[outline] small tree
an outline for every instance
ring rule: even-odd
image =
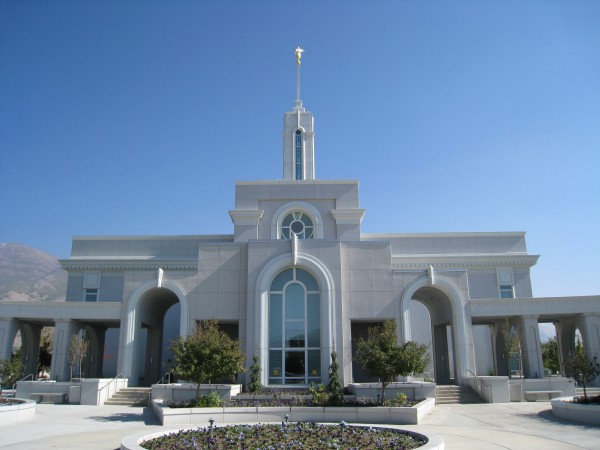
[[[263,386],[261,380],[261,374],[262,370],[259,363],[259,358],[256,353],[253,357],[253,362],[250,368],[250,379],[248,385],[248,390],[252,393],[256,393],[261,390]]]
[[[555,373],[560,372],[560,367],[559,350],[557,337],[552,337],[547,341],[541,344],[542,355],[544,366],[545,368],[549,369],[551,373]]]
[[[71,337],[71,344],[68,353],[68,360],[70,368],[70,372],[71,382],[73,381],[73,368],[76,364],[78,367],[78,373],[80,380],[82,377],[82,364],[87,352],[89,346],[89,342],[85,336],[85,330]]]
[[[212,320],[199,323],[193,334],[183,338],[178,338],[171,347],[175,361],[175,372],[179,377],[192,381],[197,384],[196,399],[200,401],[200,385],[206,382],[210,384],[212,380],[223,379],[229,379],[234,382],[236,374],[244,371],[244,355],[239,348],[239,342],[230,338],[225,332],[219,330],[217,320]]]
[[[518,327],[512,327],[507,318],[505,319],[500,329],[504,344],[504,350],[503,354],[509,379],[512,377],[511,364],[512,359],[516,359],[519,365],[519,368],[522,368],[522,353],[520,336]]]
[[[23,372],[23,365],[20,356],[20,352],[16,352],[8,359],[0,360],[0,397],[2,393],[2,386],[11,386],[18,381],[21,376]]]
[[[410,341],[401,346],[397,346],[396,325],[394,321],[385,321],[382,326],[370,327],[368,331],[368,339],[359,338],[357,344],[356,360],[363,368],[368,375],[379,377],[382,387],[381,404],[384,400],[386,386],[397,376],[407,376],[411,374],[424,371],[430,358],[426,347]]]
[[[408,341],[400,347],[401,368],[403,366],[403,373],[400,374],[405,376],[409,375],[413,376],[416,374],[425,372],[431,360],[431,356],[428,351],[429,346],[412,341]]]
[[[581,341],[578,339],[576,346],[575,351],[570,353],[565,363],[567,375],[572,377],[577,383],[582,385],[584,392],[584,396],[586,403],[588,399],[587,396],[586,385],[595,379],[600,373],[600,366],[597,361],[597,357],[593,357],[591,361],[588,359]]]
[[[328,382],[327,390],[330,396],[330,399],[333,403],[338,404],[342,402],[343,398],[343,387],[339,380],[339,364],[337,361],[337,354],[335,351],[331,353],[331,363],[329,367],[329,384]]]

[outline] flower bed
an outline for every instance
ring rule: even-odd
[[[280,425],[240,425],[212,428],[202,428],[177,432],[143,442],[141,447],[151,450],[173,450],[183,448],[203,448],[226,449],[233,448],[266,449],[283,446],[287,449],[316,448],[392,448],[400,450],[422,447],[428,440],[422,435],[412,435],[403,431],[380,428],[348,427],[344,425],[326,425],[311,423],[284,423]]]
[[[344,423],[329,425],[310,423],[287,423],[283,424],[232,425],[224,427],[213,426],[212,434],[210,427],[159,432],[149,435],[130,436],[121,441],[121,449],[128,450],[154,449],[158,448],[167,450],[183,448],[248,449],[258,449],[263,450],[279,448],[292,449],[315,448],[343,448],[362,449],[381,448],[433,450],[440,450],[444,448],[444,441],[440,436],[433,434],[426,435],[390,427],[377,427],[349,426]]]

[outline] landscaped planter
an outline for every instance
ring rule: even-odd
[[[69,382],[58,382],[51,380],[19,381],[17,384],[16,396],[20,398],[29,399],[33,397],[39,397],[39,393],[52,394],[57,394],[56,398],[59,399],[58,394],[64,394],[64,400],[70,403],[85,405],[102,405],[115,393],[120,389],[128,386],[128,379],[124,378],[112,379],[84,378],[79,381]]]
[[[428,382],[394,382],[388,384],[385,390],[385,399],[394,399],[399,394],[405,394],[409,400],[416,400],[431,397],[435,397],[435,392],[436,384]],[[381,383],[352,383],[348,385],[348,390],[359,399],[364,397],[365,398],[377,399],[381,394],[382,390]]]
[[[152,385],[152,400],[167,400],[177,402],[187,401],[196,399],[197,389],[196,384],[188,383],[174,383],[170,384],[158,384]],[[212,392],[218,392],[223,401],[230,401],[232,397],[241,393],[242,385],[236,384],[200,384],[200,391],[202,395],[207,395]]]
[[[121,450],[143,450],[142,443],[146,441],[161,437],[167,434],[175,433],[179,431],[183,431],[194,428],[183,428],[166,431],[162,431],[150,434],[144,434],[144,433],[127,436],[121,442]],[[430,433],[417,433],[412,431],[400,430],[397,427],[383,426],[378,428],[393,428],[391,429],[402,431],[427,442],[422,446],[417,449],[420,450],[443,450],[445,446],[443,438],[439,435]]]
[[[353,423],[394,424],[418,424],[420,419],[433,410],[435,403],[435,398],[428,398],[412,407],[358,407],[354,406],[336,407],[300,407],[296,406],[276,407],[230,407],[208,408],[171,408],[165,405],[162,400],[153,400],[152,405],[154,411],[162,425],[187,424],[207,424],[209,419],[213,418],[217,424],[222,423],[261,422],[282,422],[287,414],[290,421],[338,422],[342,420]]]
[[[12,405],[0,406],[0,423],[5,424],[12,424],[24,420],[33,418],[35,414],[35,408],[36,402],[32,400],[15,398],[16,399],[10,399],[19,402]]]
[[[576,422],[600,425],[600,405],[594,404],[583,404],[570,402],[574,397],[560,397],[551,400],[552,412],[556,417],[567,420]]]

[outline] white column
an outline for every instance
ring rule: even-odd
[[[19,322],[14,319],[2,319],[0,322],[0,359],[10,359],[12,354],[13,345],[15,337],[19,329]]]
[[[526,378],[542,378],[544,374],[543,363],[541,348],[541,343],[539,335],[538,322],[538,316],[520,316],[521,339],[521,343],[523,355],[524,374]]]
[[[582,334],[584,349],[588,358],[590,359],[594,357],[600,358],[600,313],[594,314],[585,314],[578,319],[578,324]]]
[[[55,321],[55,330],[50,377],[54,380],[59,381],[70,381],[70,370],[68,358],[68,355],[72,337],[77,332],[75,321],[60,319]]]

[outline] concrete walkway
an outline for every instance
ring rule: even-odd
[[[442,435],[448,450],[495,449],[551,450],[556,449],[600,449],[600,428],[560,421],[552,415],[549,402],[531,403],[443,405],[437,406],[433,413],[426,417],[421,425],[401,427],[411,430]],[[0,449],[34,450],[39,449],[97,449],[112,450],[120,448],[121,438],[131,434],[148,433],[175,428],[160,426],[151,409],[116,406],[87,406],[38,404],[35,419],[14,425],[0,425]]]

